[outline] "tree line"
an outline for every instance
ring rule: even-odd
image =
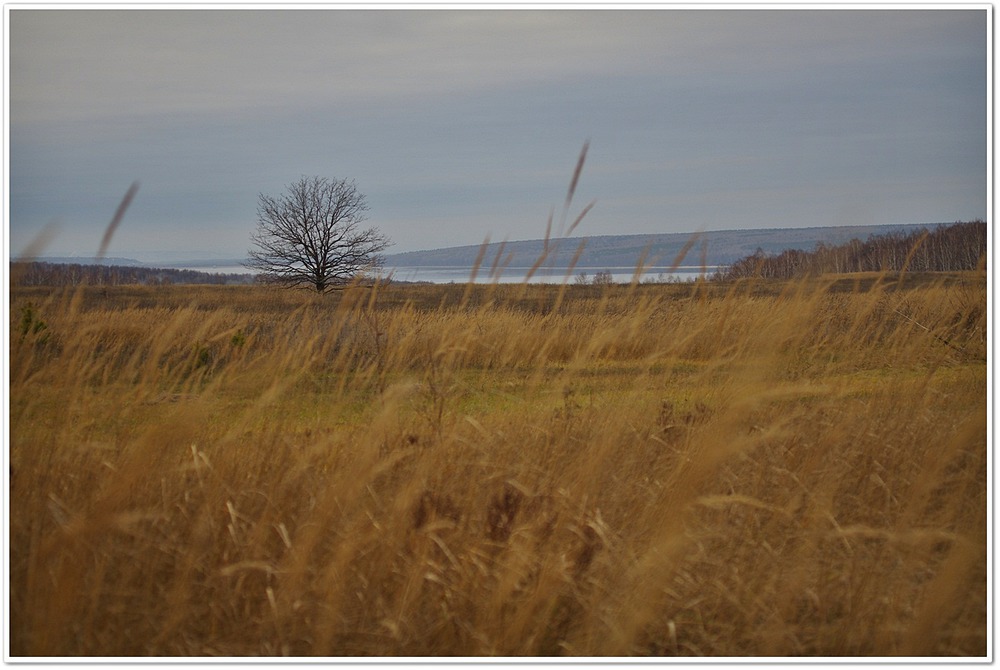
[[[930,230],[923,228],[907,233],[898,232],[871,236],[866,240],[853,239],[842,245],[828,245],[821,242],[811,251],[790,249],[771,256],[758,248],[756,252],[718,270],[714,279],[731,280],[754,277],[785,279],[829,273],[878,272],[924,272],[973,270],[985,265],[987,245],[987,226],[983,220],[937,226]]]
[[[127,285],[217,284],[243,284],[254,283],[253,274],[241,274],[211,273],[182,269],[147,268],[143,267],[56,263],[40,261],[11,263],[11,276],[20,286],[76,286],[81,284],[102,286]]]

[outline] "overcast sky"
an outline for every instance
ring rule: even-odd
[[[721,229],[943,222],[987,217],[987,46],[988,14],[984,8],[960,10],[378,10],[9,10],[9,193],[11,254],[19,254],[48,221],[60,226],[45,253],[94,255],[106,225],[132,181],[142,184],[106,254],[143,259],[205,251],[242,258],[255,224],[258,193],[278,194],[302,175],[353,179],[369,200],[369,222],[394,240],[393,252],[542,237],[551,207],[558,214],[583,143],[591,142],[571,216],[592,199],[597,202],[574,235],[680,232]]]

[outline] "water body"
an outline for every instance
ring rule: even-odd
[[[256,274],[256,272],[248,269],[240,265],[198,265],[188,264],[178,265],[169,264],[162,266],[170,269],[189,270],[200,272],[216,274]]]
[[[635,275],[635,267],[578,267],[569,272],[566,268],[538,268],[528,282],[557,284],[578,282],[580,274],[584,272],[586,283],[591,283],[599,272],[610,272],[613,283],[630,283]],[[439,267],[398,267],[387,270],[395,281],[410,282],[426,282],[438,284],[467,283],[472,275],[472,267]],[[715,265],[704,268],[700,266],[681,266],[671,272],[669,267],[660,267],[648,268],[640,274],[639,282],[694,281],[705,273],[710,275],[716,271]],[[495,282],[502,283],[523,283],[530,270],[530,267],[507,267],[498,278],[490,276],[490,267],[480,268],[474,279],[475,283],[486,284]]]
[[[599,272],[610,272],[613,283],[629,284],[635,275],[635,267],[578,267],[570,272],[565,268],[544,267],[536,270],[528,283],[537,284],[579,283],[580,273],[584,273],[587,283],[591,283]],[[467,283],[472,275],[472,268],[468,266],[442,267],[404,267],[386,268],[382,276],[391,276],[393,280],[401,282],[423,282],[436,284]],[[669,267],[649,267],[640,274],[639,282],[675,282],[694,281],[704,274],[711,275],[717,270],[716,266],[681,266],[671,272]],[[490,267],[481,268],[474,279],[477,284],[502,283],[523,283],[530,267],[507,267],[498,278],[490,277]],[[240,265],[202,265],[186,264],[182,267],[167,264],[172,267],[210,273],[231,274],[257,274]]]

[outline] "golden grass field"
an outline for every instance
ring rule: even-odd
[[[10,298],[10,649],[13,656],[788,656],[984,656],[987,652],[987,278],[982,272],[957,275],[840,277],[773,283],[553,287],[502,285],[357,288],[324,296],[265,287],[88,287],[76,289],[13,289]]]

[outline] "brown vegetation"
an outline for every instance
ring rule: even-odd
[[[761,250],[719,270],[719,278],[729,280],[757,277],[787,279],[827,273],[886,272],[921,272],[970,271],[985,267],[987,244],[987,224],[980,220],[903,233],[872,235],[865,241],[854,239],[842,245],[819,245],[812,251],[789,249],[775,255],[764,254]]]
[[[321,296],[257,286],[203,287],[14,288],[10,314],[10,643],[13,656],[245,656],[756,656],[983,656],[987,649],[987,564],[986,279],[982,273],[654,286],[392,286]]]
[[[183,269],[111,265],[32,261],[19,261],[11,264],[11,276],[15,277],[19,286],[37,286],[60,287],[85,285],[90,286],[107,286],[130,285],[213,284],[217,285],[254,283],[253,274],[212,273]]]

